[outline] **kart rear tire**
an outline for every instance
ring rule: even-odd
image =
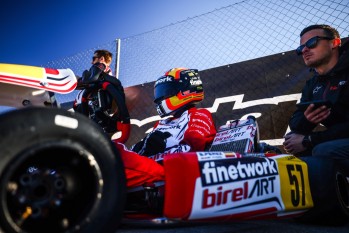
[[[12,233],[23,232],[48,232],[52,233],[65,232],[81,232],[85,233],[106,232],[115,232],[121,220],[126,196],[126,181],[122,162],[117,150],[110,140],[102,131],[100,127],[83,115],[59,109],[47,108],[25,108],[0,115],[0,130],[1,134],[0,145],[1,150],[0,159],[0,232]]]
[[[306,157],[302,159],[308,164],[308,167],[311,191],[314,204],[313,208],[297,219],[299,221],[312,224],[335,225],[343,225],[349,223],[349,184],[348,180],[349,176],[349,163],[343,160],[323,159],[312,157]]]

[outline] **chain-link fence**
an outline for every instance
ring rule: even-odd
[[[152,102],[152,93],[153,82],[167,70],[174,67],[186,67],[199,69],[205,86],[205,99],[201,106],[209,109],[213,112],[217,127],[227,120],[242,117],[248,113],[255,113],[261,122],[260,126],[262,134],[260,139],[267,140],[280,140],[287,131],[287,121],[294,109],[295,102],[299,99],[299,93],[306,79],[309,75],[300,57],[295,56],[294,50],[299,44],[299,33],[305,27],[312,24],[328,24],[336,28],[343,38],[349,36],[349,0],[246,0],[192,18],[132,37],[121,39],[120,50],[115,50],[118,46],[115,41],[89,49],[73,56],[48,63],[47,66],[55,68],[70,68],[78,75],[89,68],[93,51],[97,49],[107,49],[120,56],[119,73],[119,78],[125,87],[133,125],[133,132],[130,144],[140,139],[158,118]],[[58,96],[61,102],[71,101],[75,94],[67,96]]]
[[[338,29],[342,37],[347,37],[349,33],[349,1],[344,0],[246,0],[226,7],[148,32],[132,37],[121,39],[120,64],[120,79],[125,86],[133,85],[153,81],[165,71],[171,67],[183,66],[188,67],[195,67],[202,70],[252,59],[286,51],[292,50],[298,46],[300,30],[311,24],[319,23],[329,24]],[[104,48],[116,53],[116,40],[109,43],[103,44],[69,57],[56,61],[49,62],[47,65],[54,68],[71,68],[76,74],[80,74],[89,67],[94,50]]]

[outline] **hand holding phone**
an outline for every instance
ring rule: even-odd
[[[329,108],[331,108],[332,104],[330,101],[324,100],[314,100],[316,101],[302,102],[297,104],[297,106],[300,110],[305,111],[308,107],[310,104],[314,104],[314,109],[319,108],[317,107],[325,106]]]

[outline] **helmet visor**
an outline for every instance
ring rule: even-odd
[[[175,95],[179,92],[180,88],[179,87],[179,83],[176,81],[172,82],[168,82],[157,84],[154,89],[154,102],[157,103],[158,103],[164,99]]]

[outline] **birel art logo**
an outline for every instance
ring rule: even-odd
[[[277,165],[275,161],[267,158],[244,158],[246,159],[230,160],[208,161],[200,163],[201,170],[201,174],[203,186],[206,186],[214,184],[226,183],[254,178],[269,176],[278,174]]]
[[[248,199],[251,201],[255,198],[264,197],[265,200],[267,196],[275,193],[276,184],[275,186],[276,176],[271,176],[269,177],[261,178],[251,181],[252,182],[246,181],[242,183],[240,182],[233,186],[231,185],[221,185],[217,187],[207,188],[203,189],[202,204],[202,209],[218,206],[224,205],[230,203]]]
[[[278,172],[276,163],[274,160],[266,158],[248,158],[244,159],[237,159],[202,162],[201,167],[202,186],[205,187],[202,192],[202,203],[201,207],[204,209],[221,206],[228,204],[245,200],[251,203],[257,201],[268,201],[270,197],[275,195],[276,189],[276,184]]]

